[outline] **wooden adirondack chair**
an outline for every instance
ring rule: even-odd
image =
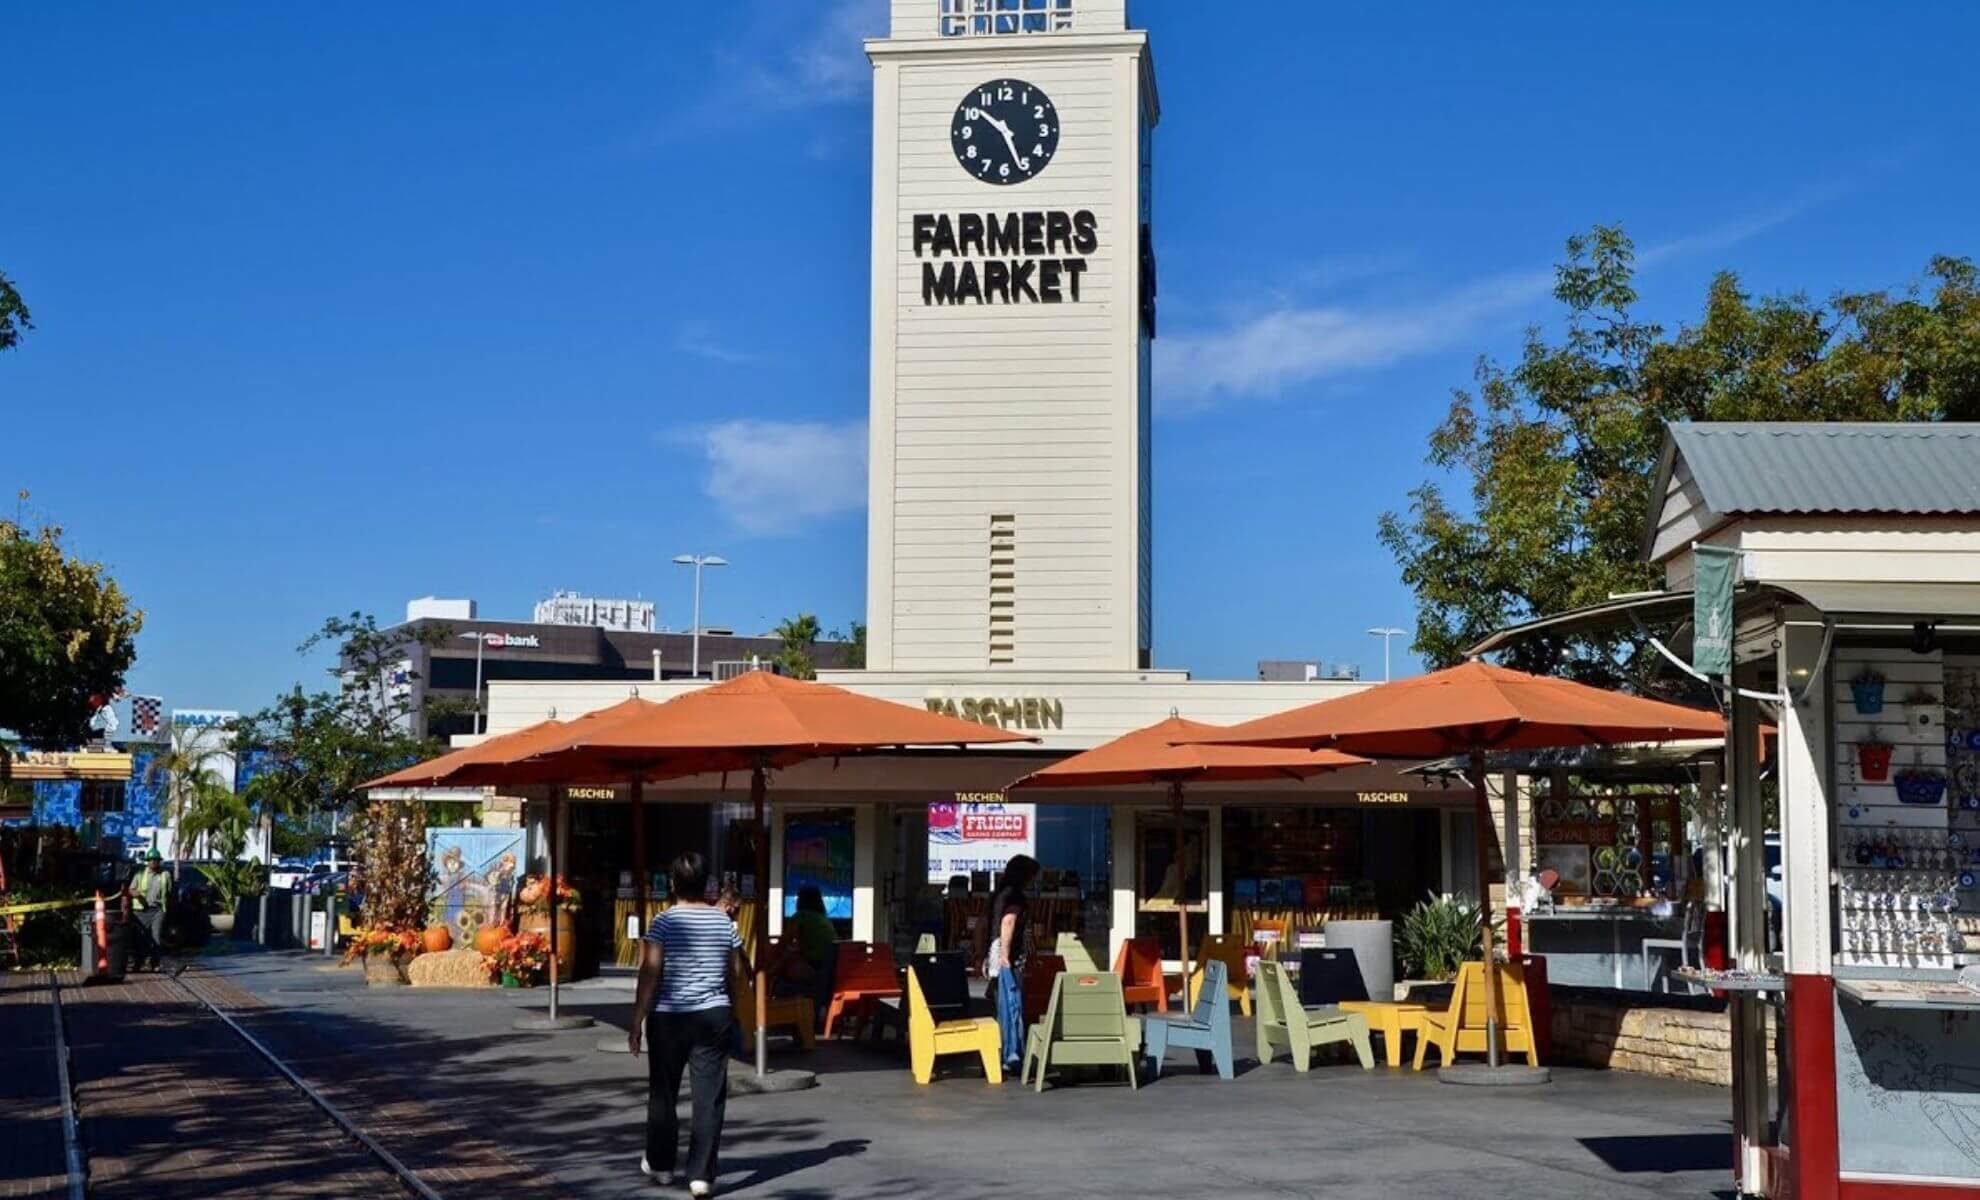
[[[828,1039],[833,1037],[842,1016],[850,1015],[857,1020],[869,1023],[875,1006],[881,999],[900,998],[901,990],[894,958],[890,946],[855,942],[840,942],[838,946],[831,997],[828,1005],[823,1034]]]
[[[815,1005],[808,996],[788,996],[770,998],[767,1008],[766,1029],[792,1028],[801,1047],[808,1051],[815,1047]],[[733,1004],[734,1017],[742,1029],[745,1054],[753,1054],[756,1035],[755,984],[753,974],[745,973],[737,988]]]
[[[1425,1014],[1415,1050],[1414,1067],[1421,1070],[1428,1048],[1434,1044],[1440,1052],[1440,1065],[1450,1065],[1458,1053],[1486,1053],[1488,1033],[1484,963],[1465,963],[1461,968],[1446,1012]],[[1518,964],[1499,964],[1499,1031],[1502,1044],[1509,1053],[1523,1053],[1529,1066],[1539,1066],[1539,1055],[1533,1036],[1524,972]]]
[[[1175,1014],[1149,1014],[1142,1017],[1143,1033],[1152,1076],[1159,1078],[1166,1053],[1171,1046],[1196,1050],[1200,1070],[1207,1072],[1213,1065],[1223,1080],[1234,1079],[1233,1037],[1229,1003],[1223,985],[1226,968],[1222,962],[1213,960],[1206,966],[1206,986],[1201,989],[1197,1003],[1190,1012]]]
[[[1125,1000],[1128,1005],[1152,1005],[1160,1013],[1168,1012],[1168,979],[1163,971],[1159,939],[1151,937],[1137,937],[1124,940],[1114,962],[1113,971],[1122,977]]]
[[[1055,978],[1066,969],[1065,959],[1055,954],[1033,954],[1026,958],[1021,979],[1022,1020],[1027,1030],[1043,1016],[1048,1006]]]
[[[1243,1015],[1253,1015],[1251,989],[1246,986],[1247,957],[1251,946],[1242,936],[1234,934],[1211,934],[1204,937],[1197,953],[1198,957],[1189,979],[1187,1001],[1191,1008],[1195,1006],[1207,963],[1220,960],[1226,967],[1228,996],[1238,1001]]]
[[[935,1061],[940,1056],[972,1053],[979,1056],[988,1082],[1000,1085],[1002,1077],[1000,1029],[995,1017],[965,1018],[937,1021],[932,1014],[921,981],[922,960],[943,956],[918,956],[907,973],[908,1037],[912,1075],[918,1085],[931,1083]],[[955,966],[961,967],[961,954],[954,954]]]
[[[914,953],[918,954],[936,953],[938,949],[936,934],[924,932],[917,937]]]
[[[1090,973],[1098,971],[1097,959],[1078,935],[1069,931],[1062,931],[1058,936],[1056,944],[1056,953],[1064,962],[1067,970]]]
[[[1138,1087],[1134,1060],[1140,1029],[1126,1014],[1120,978],[1110,972],[1068,972],[1057,975],[1045,1016],[1028,1033],[1019,1082],[1024,1083],[1036,1067],[1035,1091],[1042,1092],[1046,1074],[1054,1066],[1089,1065],[1119,1065],[1125,1069],[1131,1088]]]
[[[1259,963],[1259,1012],[1256,1024],[1257,1058],[1262,1065],[1272,1061],[1276,1044],[1287,1047],[1296,1071],[1309,1071],[1313,1050],[1328,1044],[1351,1043],[1364,1069],[1372,1069],[1374,1063],[1368,1023],[1363,1015],[1328,1006],[1307,1009],[1300,1004],[1298,994],[1281,963],[1268,960]]]
[[[911,972],[916,975],[931,1017],[939,1022],[968,1016],[970,1001],[964,954],[960,951],[917,953],[910,958]]]

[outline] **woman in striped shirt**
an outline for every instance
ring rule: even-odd
[[[629,1048],[635,1056],[640,1052],[642,1020],[652,1035],[645,1151],[640,1164],[644,1176],[671,1183],[679,1145],[677,1105],[683,1071],[691,1077],[692,1119],[685,1173],[693,1197],[710,1197],[718,1170],[718,1150],[727,1097],[727,1052],[734,1034],[729,978],[748,973],[737,928],[725,910],[707,902],[708,868],[704,856],[687,851],[670,865],[670,882],[676,905],[655,918],[645,935]]]

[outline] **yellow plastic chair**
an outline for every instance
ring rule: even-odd
[[[1001,1040],[997,1019],[988,1017],[956,1019],[937,1022],[933,1019],[916,971],[911,968],[907,971],[909,1048],[912,1074],[917,1084],[931,1083],[935,1061],[940,1056],[975,1053],[980,1056],[987,1082],[994,1084],[1002,1083]]]
[[[1188,985],[1188,1008],[1194,1009],[1204,974],[1204,964],[1210,961],[1221,961],[1226,967],[1228,997],[1239,1002],[1241,1011],[1246,1017],[1253,1014],[1251,991],[1247,985],[1247,955],[1253,945],[1238,934],[1211,934],[1204,937],[1193,963]]]
[[[809,997],[774,997],[768,1001],[766,1030],[789,1028],[793,1030],[802,1049],[809,1051],[815,1046],[815,1004]],[[738,986],[733,1008],[735,1018],[742,1030],[745,1054],[754,1054],[756,1034],[755,988],[753,977],[746,976]]]
[[[1433,1045],[1439,1049],[1440,1065],[1450,1065],[1459,1053],[1486,1053],[1488,1048],[1487,1006],[1483,963],[1463,963],[1456,981],[1449,1008],[1444,1013],[1424,1013],[1412,1067],[1421,1071],[1428,1048]],[[1533,1036],[1523,968],[1518,964],[1498,964],[1500,1012],[1498,1024],[1501,1042],[1508,1053],[1523,1053],[1529,1066],[1539,1066],[1539,1058]]]

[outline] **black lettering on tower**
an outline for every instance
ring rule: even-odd
[[[1009,267],[1004,260],[992,259],[984,262],[982,270],[984,299],[986,304],[994,297],[1001,298],[1006,305],[1011,302]]]
[[[921,258],[932,236],[934,219],[930,214],[915,214],[912,219],[912,233],[915,258]]]
[[[1046,254],[1056,254],[1072,251],[1072,220],[1069,214],[1061,210],[1054,210],[1046,213]]]
[[[993,214],[987,215],[987,253],[991,255],[1015,255],[1020,252],[1019,219],[1017,214],[1011,213],[999,218]]]
[[[1013,262],[1011,273],[1011,293],[1013,303],[1021,297],[1035,303],[1039,301],[1039,296],[1032,284],[1032,277],[1037,267],[1037,260],[1024,259]]]
[[[958,237],[961,253],[967,256],[973,246],[978,255],[984,254],[984,225],[982,215],[971,212],[960,214],[957,219]]]
[[[938,274],[935,264],[923,262],[922,275],[922,293],[924,305],[957,304],[956,283],[956,263],[942,263]]]
[[[957,245],[951,220],[947,214],[942,214],[937,217],[933,238],[933,254],[938,257],[945,251],[952,256],[957,255]]]
[[[960,266],[956,288],[956,303],[962,303],[966,298],[980,304],[984,302],[977,271],[974,262],[964,261]]]
[[[1096,216],[1092,211],[1081,209],[1073,215],[1074,236],[1073,241],[1074,249],[1081,255],[1092,254],[1097,248]]]
[[[1043,236],[1044,220],[1044,213],[1039,211],[1030,211],[1023,214],[1023,230],[1022,251],[1028,255],[1041,255],[1045,253]]]
[[[1071,301],[1077,302],[1081,299],[1080,292],[1080,281],[1081,275],[1087,268],[1086,260],[1082,258],[1063,259],[1063,266],[1067,276]]]
[[[1059,303],[1063,301],[1060,286],[1060,259],[1044,259],[1039,261],[1039,292],[1040,300],[1045,303]]]

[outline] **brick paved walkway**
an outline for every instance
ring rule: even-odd
[[[221,1023],[168,981],[155,975],[133,975],[120,984],[64,990],[80,1118],[89,1161],[92,1198],[267,1200],[309,1197],[388,1197],[405,1194],[394,1179]]]
[[[54,1051],[54,1027],[46,972],[0,972],[0,1113],[4,1113],[5,1136],[0,1136],[0,1198],[55,1198],[65,1195],[66,1175],[58,1077]]]

